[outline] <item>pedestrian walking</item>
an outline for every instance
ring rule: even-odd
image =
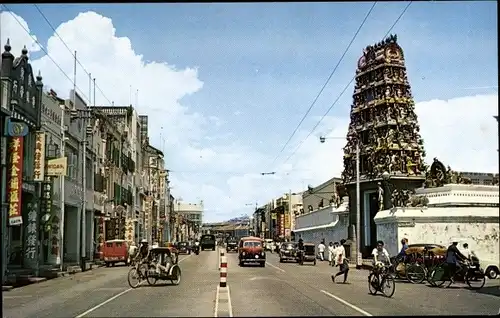
[[[334,258],[334,250],[335,248],[333,242],[329,242],[328,251],[328,257],[329,265],[332,266]]]
[[[319,253],[321,261],[324,261],[325,257],[324,259],[324,254],[326,247],[324,244],[323,240],[318,246]]]
[[[336,276],[337,277],[341,275],[344,275],[344,278],[343,283],[346,284],[347,282],[348,274],[349,270],[349,266],[347,258],[345,256],[345,250],[344,245],[346,241],[345,239],[341,239],[339,247],[336,249],[336,253],[337,267],[338,265],[340,267],[340,271],[336,274],[331,276],[333,282],[335,283]]]

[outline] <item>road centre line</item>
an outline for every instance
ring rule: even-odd
[[[97,305],[89,309],[83,313],[75,317],[76,318],[81,318],[89,314],[98,309],[106,304],[123,295],[133,290],[133,288],[129,288],[112,297]],[[189,255],[179,260],[178,263],[180,263],[190,257],[192,255]]]
[[[351,308],[365,316],[373,316],[373,315],[354,305],[324,290],[320,290],[322,293],[334,299],[347,306]]]
[[[217,285],[216,290],[216,297],[215,302],[214,313],[213,317],[218,317],[218,315],[220,307],[220,289],[221,289],[220,285]],[[233,313],[231,299],[229,286],[228,284],[225,288],[227,289],[227,309],[229,317],[233,317]]]
[[[285,270],[282,269],[268,262],[266,262],[267,265],[272,267],[284,273],[285,273]]]
[[[227,287],[228,299],[228,303],[229,317],[233,317],[233,313],[231,300],[231,296],[230,292],[229,285]]]
[[[220,287],[219,284],[217,284],[216,291],[215,305],[214,309],[214,313],[213,317],[218,317],[219,298]]]

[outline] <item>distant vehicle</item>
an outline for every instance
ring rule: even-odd
[[[214,251],[216,247],[216,239],[214,235],[210,235],[206,234],[208,235],[202,235],[201,239],[200,240],[201,250],[210,249],[211,249]]]
[[[265,239],[265,250],[268,251],[273,251],[275,247],[274,245],[275,245],[273,240],[271,239]]]
[[[226,249],[228,253],[232,251],[237,252],[238,252],[238,241],[235,239],[230,239],[227,241],[226,248]]]
[[[116,240],[111,240],[105,241],[103,248],[103,256],[106,267],[113,266],[117,263],[123,262],[126,265],[128,265],[128,253],[129,247],[127,241],[118,239]]]
[[[189,243],[187,242],[179,242],[177,245],[177,249],[179,254],[190,254],[191,252],[191,247]]]
[[[264,248],[264,242],[261,238],[257,237],[244,237],[240,239],[238,247],[239,259],[239,265],[243,267],[245,263],[259,263],[260,267],[265,267],[266,260],[266,256]]]
[[[286,242],[281,244],[279,253],[280,261],[281,262],[283,262],[291,260],[298,262],[300,260],[299,259],[297,255],[297,250],[298,248],[297,243],[290,242]]]

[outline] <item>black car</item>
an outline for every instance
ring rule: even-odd
[[[235,240],[228,240],[227,244],[226,245],[226,249],[228,253],[233,251],[236,252],[238,251],[238,242]]]
[[[179,242],[177,246],[177,251],[178,249],[179,254],[190,254],[191,252],[191,247],[189,243],[190,242]]]
[[[281,244],[279,252],[280,262],[288,261],[290,260],[294,261],[298,261],[297,255],[298,245],[299,244],[291,242],[287,242]]]
[[[216,239],[214,235],[208,234],[202,235],[200,242],[201,250],[210,249],[214,251],[215,251],[216,245]]]

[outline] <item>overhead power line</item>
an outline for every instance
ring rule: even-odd
[[[80,93],[80,95],[86,99],[90,104],[90,97],[86,97],[88,96],[76,85],[75,84],[73,80],[49,54],[42,45],[34,36],[30,34],[29,30],[23,25],[8,6],[4,4],[2,4],[6,9],[7,11],[25,31],[32,39],[34,41],[38,44],[40,48],[53,63],[61,72],[76,88]]]
[[[295,149],[287,158],[283,163],[283,164],[287,162],[300,149],[303,144],[311,135],[333,108],[349,87],[356,77],[354,75],[338,96],[333,103],[308,134],[305,138],[303,138],[299,144]],[[412,3],[412,1],[409,1],[409,2],[395,21],[391,26],[384,36],[383,38],[386,38],[405,13]]]
[[[283,152],[294,136],[303,122],[306,118],[314,106],[328,84],[340,65],[351,46],[357,37],[360,31],[364,25],[374,8],[378,1],[375,1],[361,23],[344,51],[336,65],[323,85],[306,112],[288,139],[274,159],[270,166],[272,166]]]
[[[87,71],[85,67],[83,65],[74,54],[74,50],[71,50],[64,40],[62,38],[58,33],[54,27],[42,11],[37,4],[33,4],[33,5],[37,10],[53,31],[54,33],[72,55],[85,73],[88,75],[86,76],[91,76],[91,73]],[[97,83],[94,85],[108,102],[110,106],[113,102],[104,94],[103,90],[99,87]]]

